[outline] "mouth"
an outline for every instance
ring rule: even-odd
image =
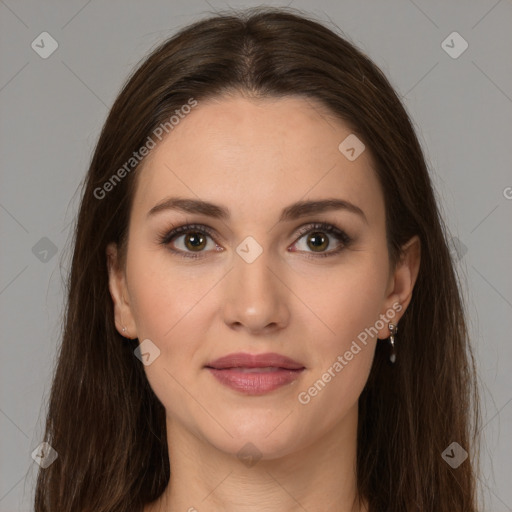
[[[205,367],[220,383],[236,391],[250,395],[261,395],[273,391],[297,380],[306,368],[301,364],[285,356],[273,353],[257,355],[239,353],[229,355],[209,363]]]

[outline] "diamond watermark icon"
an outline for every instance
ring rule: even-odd
[[[455,469],[459,467],[468,457],[468,453],[456,442],[452,442],[444,451],[441,456],[451,467]]]
[[[238,459],[245,465],[248,467],[254,466],[261,458],[262,454],[256,446],[252,443],[248,442],[241,448],[237,454]]]
[[[53,449],[49,443],[45,442],[39,444],[36,448],[31,454],[32,459],[42,468],[45,469],[51,465],[58,457],[58,453]]]
[[[263,250],[261,246],[252,236],[248,236],[237,246],[236,251],[247,263],[252,263],[262,254]]]
[[[462,243],[457,237],[452,237],[449,241],[449,248],[451,256],[454,261],[458,261],[462,259],[468,251],[467,246]]]
[[[32,49],[38,54],[41,58],[46,59],[52,55],[58,48],[58,44],[56,40],[47,32],[43,32],[37,36],[31,44]]]
[[[468,47],[468,42],[457,32],[455,31],[450,34],[447,37],[441,44],[442,49],[448,54],[451,58],[456,59],[464,53]]]
[[[151,365],[160,355],[160,350],[150,339],[146,339],[140,343],[140,344],[134,351],[135,356],[146,366]]]
[[[41,262],[46,263],[57,253],[57,246],[50,240],[46,237],[42,237],[32,248],[32,252]]]
[[[356,160],[365,150],[365,145],[355,134],[351,134],[341,142],[338,147],[339,151],[350,161]]]

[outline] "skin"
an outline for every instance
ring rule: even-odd
[[[409,304],[420,263],[420,242],[416,236],[404,246],[404,257],[397,269],[390,268],[386,243],[384,200],[368,147],[355,161],[349,161],[337,147],[352,132],[346,124],[333,118],[314,100],[297,97],[252,100],[236,95],[202,102],[149,154],[140,173],[130,219],[126,267],[120,268],[115,244],[107,248],[111,291],[117,328],[125,337],[151,340],[160,349],[160,356],[144,368],[152,389],[165,407],[172,479],[162,497],[146,507],[145,512],[194,511],[254,512],[259,511],[358,512],[367,510],[367,502],[357,505],[355,472],[358,399],[366,383],[373,360],[376,343],[389,337],[388,321],[347,364],[308,404],[299,403],[298,394],[309,389],[363,331],[392,310],[397,324]],[[291,357],[306,367],[297,380],[262,396],[246,396],[219,383],[204,366],[214,359],[238,351],[256,354],[275,352]],[[157,235],[188,222],[212,227],[215,237],[206,237],[199,260],[180,257],[158,242]],[[355,239],[339,253],[325,258],[318,256],[309,234],[298,235],[298,227],[324,221],[345,231]],[[333,210],[282,223],[277,222],[282,209],[299,200],[334,198],[346,199],[363,210],[367,220],[349,211]],[[205,200],[230,208],[231,219],[224,221],[200,214],[166,210],[148,218],[148,210],[170,195]],[[237,254],[236,248],[249,235],[264,249],[261,255],[250,264]],[[249,468],[236,455],[250,441],[262,457]],[[194,245],[181,233],[170,243],[173,248],[194,254]],[[319,252],[330,252],[343,243],[325,231],[330,244]],[[400,312],[393,311],[393,304],[402,306]]]

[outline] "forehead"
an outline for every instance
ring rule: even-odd
[[[352,162],[343,152],[347,145],[338,146],[345,140],[358,144],[349,126],[329,113],[325,107],[310,98],[297,97],[250,99],[239,96],[230,96],[199,102],[150,153],[139,172],[134,201],[134,215],[145,214],[157,203],[169,195],[201,199],[226,206],[241,220],[250,220],[258,211],[260,216],[265,212],[273,221],[284,207],[299,200],[336,197],[350,201],[362,208],[369,219],[381,217],[384,210],[384,202],[368,147]]]

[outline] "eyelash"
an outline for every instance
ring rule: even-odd
[[[315,255],[306,256],[312,258],[333,256],[338,254],[352,243],[353,239],[342,230],[331,224],[321,222],[319,223],[310,224],[299,229],[297,241],[307,234],[318,231],[328,233],[334,236],[339,241],[343,244],[336,249],[322,253],[311,253]],[[213,239],[214,231],[207,226],[198,224],[187,224],[173,229],[158,235],[158,243],[167,247],[173,239],[179,235],[185,234],[191,232],[206,235]],[[168,247],[170,251],[185,258],[197,259],[204,257],[202,254],[186,252]]]

